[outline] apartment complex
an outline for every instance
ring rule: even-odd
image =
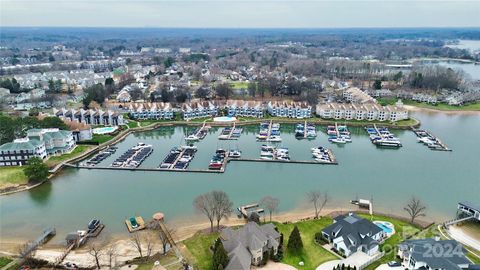
[[[198,118],[212,117],[217,115],[218,113],[219,107],[218,103],[210,101],[203,101],[201,102],[196,102],[184,103],[181,108],[183,116],[183,120],[189,121],[190,120]]]
[[[301,119],[308,118],[312,117],[312,107],[306,102],[281,101],[270,101],[267,105],[267,110],[269,114],[276,117],[295,118]]]
[[[122,115],[114,112],[110,110],[105,111],[100,109],[86,109],[88,110],[80,109],[79,110],[73,109],[64,109],[66,108],[58,109],[54,108],[53,111],[55,116],[59,117],[63,119],[68,119],[82,123],[90,125],[97,125],[116,126],[124,124]]]
[[[375,103],[362,104],[354,103],[347,104],[341,103],[325,103],[317,105],[316,109],[316,113],[319,117],[327,119],[350,120],[384,121],[390,121],[394,122],[410,118],[409,117],[408,110],[398,103],[394,106],[390,105],[382,106]]]
[[[163,119],[174,119],[174,112],[172,107],[170,103],[162,103],[164,102],[153,103],[147,102],[149,103],[134,103],[130,104],[129,109],[129,114],[131,118],[143,120],[144,119],[152,119],[156,120]]]
[[[257,118],[261,118],[265,115],[264,114],[265,107],[263,103],[259,101],[255,101],[233,100],[228,100],[225,106],[228,112],[228,115],[232,116],[253,117]]]
[[[27,131],[27,137],[15,140],[12,142],[4,144],[0,146],[0,166],[8,166],[25,165],[30,158],[37,157],[44,159],[49,156],[66,153],[72,150],[75,145],[75,141],[72,132],[68,131],[60,130],[56,128],[52,128],[50,129],[31,129]]]

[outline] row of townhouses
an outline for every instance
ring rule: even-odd
[[[312,117],[312,107],[306,102],[281,101],[275,101],[267,103],[267,110],[269,114],[276,117],[297,118],[301,119],[302,118],[308,118]]]
[[[233,100],[228,100],[226,103],[226,107],[228,111],[228,115],[234,116],[249,117],[261,118],[264,117],[265,106],[264,106],[262,102],[256,101]]]
[[[63,119],[68,119],[82,123],[90,125],[99,125],[116,126],[124,124],[122,115],[109,110],[104,111],[100,109],[90,109],[86,110],[82,109],[77,110],[75,109],[64,109],[66,108],[58,109],[54,108],[53,112],[55,116],[59,117]]]
[[[131,104],[128,108],[129,113],[131,118],[144,120],[145,119],[153,119],[157,120],[162,119],[174,119],[174,111],[170,103],[166,103],[160,102],[156,103],[152,103],[146,102],[148,103],[135,103]]]
[[[341,119],[348,120],[389,121],[393,122],[410,118],[409,117],[408,110],[404,108],[399,102],[394,106],[390,105],[382,106],[375,103],[363,104],[358,104],[352,103],[348,104],[338,103],[326,103],[317,105],[316,109],[316,113],[319,117],[327,119]]]
[[[221,108],[221,104],[217,102],[209,101],[204,101],[202,102],[198,102],[184,103],[181,108],[183,115],[183,119],[188,121],[189,120],[197,118],[201,118],[214,116],[218,115],[219,109]]]
[[[31,129],[27,131],[27,135],[25,138],[17,139],[12,142],[4,144],[0,146],[0,166],[6,166],[25,165],[29,158],[36,157],[43,159],[45,159],[50,156],[69,152],[75,147],[75,141],[72,132],[54,128],[50,129]]]

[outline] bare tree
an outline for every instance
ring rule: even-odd
[[[154,246],[154,238],[152,234],[153,233],[147,232],[149,233],[146,233],[144,238],[146,249],[146,253],[145,260],[149,260],[148,259],[152,254]]]
[[[133,247],[139,252],[140,258],[144,257],[143,256],[142,238],[139,232],[135,232],[130,238],[130,241]]]
[[[100,257],[103,256],[103,251],[102,244],[97,242],[94,242],[89,245],[88,253],[94,258],[94,259],[97,269],[99,269],[101,268],[100,261]]]
[[[409,214],[410,218],[410,221],[412,224],[417,217],[422,217],[426,216],[425,212],[426,208],[421,201],[421,200],[413,196],[404,208],[405,211]]]
[[[278,210],[279,200],[276,198],[269,196],[267,196],[262,199],[260,204],[262,205],[268,210],[269,214],[270,221],[272,221],[272,213]]]
[[[214,213],[217,223],[217,231],[219,228],[219,226],[221,219],[225,218],[226,220],[230,216],[233,210],[233,204],[230,200],[227,194],[223,191],[212,191],[211,194],[214,204]]]
[[[195,198],[193,203],[194,207],[198,212],[202,213],[209,219],[210,223],[210,231],[213,232],[213,222],[215,218],[215,205],[211,193],[205,193]]]
[[[27,242],[19,246],[18,251],[19,256],[24,260],[27,264],[32,261],[34,256],[37,249],[37,247],[33,247],[33,243],[31,242]]]
[[[118,256],[117,252],[117,248],[115,244],[116,243],[112,243],[112,244],[108,246],[105,250],[105,254],[108,258],[109,266],[110,269],[114,268],[116,264],[116,257]]]
[[[164,254],[166,253],[167,245],[172,243],[170,243],[168,235],[170,235],[174,234],[175,230],[167,227],[168,226],[165,226],[166,232],[164,230],[160,230],[159,233],[159,237],[162,247],[162,254]]]
[[[317,191],[311,191],[307,193],[307,200],[312,203],[315,209],[315,218],[318,218],[320,213],[325,206],[328,202],[329,200],[329,196],[327,192],[326,191],[323,195],[320,191],[316,190]]]

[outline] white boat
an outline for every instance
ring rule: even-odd
[[[184,139],[187,141],[198,141],[199,139],[196,135],[192,134],[188,136]]]
[[[273,158],[273,152],[265,151],[261,151],[260,154],[261,157],[268,157]]]
[[[237,150],[230,150],[228,154],[229,157],[234,158],[240,158],[241,156],[241,151]]]
[[[267,141],[272,142],[281,142],[282,140],[280,136],[273,135],[271,136],[268,138],[267,137]]]
[[[269,137],[267,135],[259,134],[256,136],[257,140],[265,140]]]
[[[197,148],[197,146],[196,146],[192,144],[193,145],[187,145],[181,146],[181,148],[187,150],[188,149],[192,149],[196,150]]]
[[[344,144],[347,142],[344,138],[340,137],[336,137],[338,138],[332,138],[328,140],[333,143]]]

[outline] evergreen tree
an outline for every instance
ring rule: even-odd
[[[303,244],[300,233],[297,226],[295,226],[290,235],[289,238],[287,245],[287,248],[289,252],[295,253],[299,253],[303,248]]]
[[[33,157],[28,160],[28,164],[24,169],[24,173],[28,178],[30,181],[39,182],[46,180],[49,174],[49,170],[47,165],[43,163],[42,159],[38,157]]]
[[[213,254],[213,263],[212,268],[213,270],[224,269],[228,264],[229,260],[228,255],[225,249],[224,248],[223,244],[220,239],[217,239],[215,243]]]

